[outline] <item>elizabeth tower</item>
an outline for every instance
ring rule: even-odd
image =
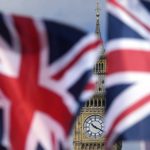
[[[85,105],[82,109],[80,113],[80,116],[78,117],[75,125],[73,134],[74,134],[73,140],[73,144],[74,150],[103,150],[105,141],[103,134],[104,130],[104,119],[105,101],[106,103],[105,97],[105,93],[104,82],[106,70],[106,60],[104,54],[104,50],[103,45],[101,48],[100,46],[101,56],[95,65],[95,67],[93,69],[94,74],[97,74],[98,78],[96,90],[95,94]],[[100,11],[99,7],[99,3],[97,1],[96,14],[96,34],[101,38],[100,30],[100,26],[99,19],[100,15],[99,11]],[[113,146],[113,150],[121,150],[121,145],[119,144],[117,144]],[[97,55],[100,55],[100,51],[99,54]]]

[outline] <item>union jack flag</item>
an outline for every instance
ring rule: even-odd
[[[106,84],[106,88],[107,92],[106,97],[106,118],[105,122],[106,138],[106,147],[109,148],[111,147],[115,140],[119,139],[126,140],[150,140],[150,131],[149,127],[150,123],[150,0],[107,0],[108,22],[108,42],[106,46],[107,67]]]
[[[92,94],[95,84],[96,79],[92,73],[92,69],[97,58],[97,51],[99,48],[101,42],[95,34],[87,34],[84,32],[69,26],[51,21],[41,20],[36,20],[26,17],[12,15],[0,14],[0,144],[10,150],[64,150],[69,149],[68,142],[71,129],[74,119],[85,100]]]

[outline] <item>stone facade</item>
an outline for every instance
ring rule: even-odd
[[[98,77],[98,81],[97,83],[95,95],[88,101],[82,109],[80,113],[80,115],[77,119],[74,129],[74,135],[73,142],[74,150],[103,150],[104,148],[104,146],[105,140],[103,135],[104,125],[103,119],[105,110],[105,101],[106,103],[105,96],[105,90],[104,85],[106,69],[106,60],[104,54],[104,49],[102,46],[100,49],[102,56],[100,57],[93,70],[94,74],[96,74]],[[101,37],[100,33],[99,18],[99,5],[97,2],[96,15],[96,31],[97,35]],[[113,146],[113,150],[121,150],[122,145],[121,141],[120,143],[118,143]]]

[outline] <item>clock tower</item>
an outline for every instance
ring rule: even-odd
[[[100,48],[99,55],[101,50],[102,51],[102,55],[96,64],[93,70],[94,74],[97,74],[98,78],[99,78],[97,84],[95,95],[88,101],[82,109],[80,113],[80,116],[77,118],[76,123],[74,129],[73,136],[73,144],[74,150],[103,150],[105,141],[103,134],[104,130],[104,120],[105,100],[105,92],[104,83],[106,67],[106,60],[104,54],[104,50],[103,46]],[[96,34],[101,37],[100,30],[99,20],[100,12],[99,14],[100,9],[99,8],[99,4],[97,0],[96,15]],[[114,144],[113,150],[121,150],[121,144],[116,144],[115,146]]]

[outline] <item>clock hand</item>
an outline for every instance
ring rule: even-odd
[[[96,129],[97,129],[103,132],[103,130],[96,126],[92,123],[91,125]]]

